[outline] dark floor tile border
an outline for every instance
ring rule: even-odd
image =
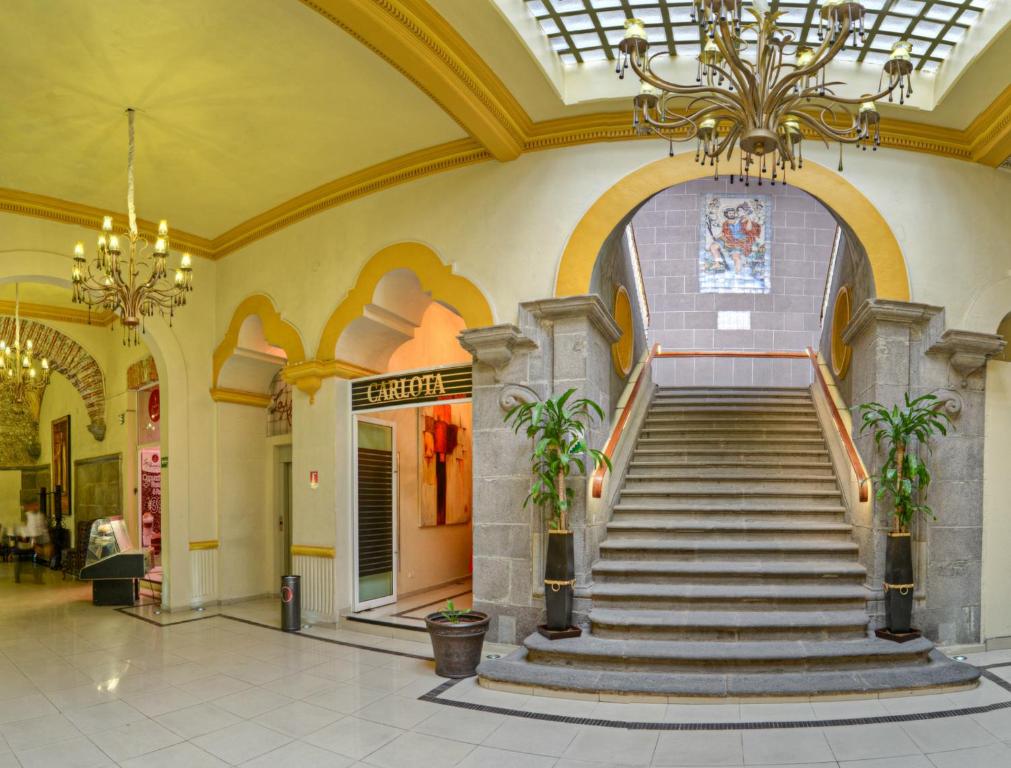
[[[541,721],[629,730],[670,731],[725,731],[748,730],[775,730],[853,726],[925,721],[985,713],[1011,708],[1011,701],[1000,702],[953,710],[859,718],[845,718],[810,721],[795,721],[683,723],[626,721],[550,714],[480,704],[452,699],[442,698],[443,694],[459,681],[450,680],[418,698],[422,701],[468,710]]]
[[[115,608],[116,611],[128,616],[162,628],[185,624],[215,618],[221,614],[213,614],[187,619],[181,619],[177,621],[167,622],[162,622],[136,613],[132,613],[130,609],[143,606],[126,606]]]
[[[426,633],[427,628],[394,623],[380,618],[369,618],[357,616],[346,616],[347,620],[352,622],[397,629],[399,630],[412,631]]]
[[[706,731],[775,730],[853,726],[925,721],[987,713],[1011,708],[1011,700],[964,708],[911,714],[809,721],[782,721],[687,723],[627,721],[549,714],[474,703],[441,697],[462,680],[449,679],[417,698],[421,701],[468,710],[541,721],[629,730],[672,731]],[[278,627],[220,613],[166,624],[129,612],[127,608],[117,608],[123,614],[162,628],[215,618],[220,618],[303,638],[356,649],[432,662],[430,657],[321,637],[300,632],[285,632]],[[1011,666],[1010,662],[979,667],[982,676],[1011,693],[1011,683],[988,670],[992,668]]]

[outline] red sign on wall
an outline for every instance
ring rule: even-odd
[[[160,419],[160,391],[159,387],[155,387],[151,391],[148,403],[148,408],[149,418],[152,423],[158,423]]]

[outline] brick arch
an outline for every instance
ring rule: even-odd
[[[106,394],[104,375],[96,360],[77,342],[54,328],[31,320],[21,320],[22,341],[31,339],[36,356],[48,358],[51,370],[64,376],[80,394],[84,402],[90,421],[88,429],[99,442],[104,439],[106,427],[105,420]],[[15,332],[15,321],[13,317],[0,317],[0,338],[13,340]]]

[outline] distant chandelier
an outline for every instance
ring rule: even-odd
[[[29,394],[42,391],[49,383],[50,373],[48,358],[42,357],[36,368],[32,339],[27,339],[22,343],[19,304],[19,286],[15,284],[15,319],[14,340],[10,344],[5,340],[0,340],[0,388],[17,403],[24,403]]]
[[[896,41],[883,68],[878,93],[854,98],[837,97],[834,90],[842,81],[826,81],[826,66],[844,49],[851,34],[854,44],[864,36],[864,6],[848,0],[822,0],[817,49],[794,42],[794,34],[777,23],[783,12],[770,11],[762,0],[747,9],[755,22],[742,23],[743,0],[694,0],[691,19],[700,25],[702,46],[695,85],[682,85],[665,80],[653,71],[653,60],[665,52],[649,55],[645,26],[641,19],[628,19],[616,70],[622,79],[629,65],[641,81],[641,91],[634,99],[633,127],[639,134],[656,134],[669,142],[673,155],[673,142],[697,139],[696,160],[714,167],[718,177],[720,156],[729,161],[736,146],[740,147],[738,178],[747,185],[755,175],[760,185],[767,171],[773,184],[779,177],[785,182],[786,170],[803,167],[803,129],[824,141],[839,143],[841,170],[843,144],[877,147],[880,143],[880,121],[875,101],[887,96],[890,102],[897,88],[900,104],[911,94],[912,48],[907,41]],[[758,42],[743,39],[749,29]]]
[[[150,265],[142,255],[150,243],[138,234],[134,197],[134,110],[130,107],[127,111],[129,130],[127,193],[129,229],[122,235],[127,238],[129,251],[125,263],[121,256],[120,237],[113,233],[113,218],[105,215],[97,244],[96,256],[90,263],[86,260],[84,244],[79,241],[74,248],[73,281],[73,301],[93,307],[98,306],[118,314],[124,333],[124,343],[138,344],[138,328],[143,329],[144,318],[152,316],[156,309],[171,322],[175,309],[186,304],[186,294],[192,290],[192,260],[189,253],[184,253],[171,281],[167,277],[166,262],[169,250],[168,225],[161,219]],[[142,265],[146,276],[141,277]]]

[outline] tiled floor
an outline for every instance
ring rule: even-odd
[[[0,767],[88,768],[115,765],[146,768],[222,766],[424,768],[603,768],[607,766],[798,766],[834,768],[1011,768],[1011,693],[989,680],[976,691],[897,699],[801,703],[666,705],[573,701],[489,691],[468,680],[426,697],[443,682],[433,672],[426,643],[316,627],[297,637],[276,631],[278,611],[275,601],[259,601],[201,613],[165,615],[144,608],[144,621],[116,610],[90,606],[88,586],[70,583],[12,584],[8,565],[0,565]],[[919,713],[976,707],[974,713],[927,720],[909,719]],[[821,726],[816,721],[879,717],[874,724]],[[1011,663],[1011,651],[979,655],[979,664]],[[594,726],[586,718],[636,724],[636,728]],[[790,728],[754,727],[754,723],[794,722]],[[1011,677],[1011,665],[990,670],[1003,679]]]

